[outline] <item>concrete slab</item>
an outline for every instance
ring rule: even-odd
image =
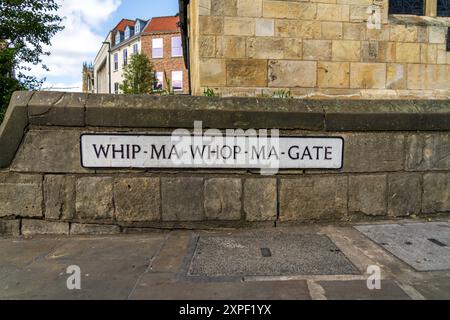
[[[310,235],[285,234],[281,235],[237,236],[217,237],[203,236],[199,237],[188,272],[189,276],[213,277],[234,276],[268,276],[314,274],[319,275],[342,274],[358,274],[357,270],[339,249],[333,243],[328,237],[319,235]]]
[[[410,297],[394,282],[390,280],[382,280],[380,290],[368,290],[366,281],[330,281],[318,282],[320,286],[325,290],[324,295],[329,300],[410,300]]]
[[[146,273],[142,278],[138,284],[130,299],[143,300],[237,300],[285,300],[290,299],[297,300],[311,300],[306,281],[245,282],[205,282],[201,283],[191,282],[176,282],[169,276],[163,276],[159,274]]]
[[[443,222],[437,222],[433,223],[420,223],[388,224],[370,225],[356,226],[355,228],[372,240],[383,247],[391,253],[418,271],[427,271],[450,270],[450,224]]]
[[[419,282],[413,284],[414,288],[420,292],[426,299],[433,300],[450,300],[450,278],[446,277],[447,278],[439,278],[430,280],[426,280]]]
[[[157,253],[165,238],[163,234],[156,235],[119,237],[90,237],[84,238],[68,237],[63,240],[28,240],[20,243],[25,252],[36,252],[39,256],[25,266],[21,259],[17,259],[17,253],[2,257],[0,265],[7,265],[11,268],[15,268],[14,272],[2,273],[3,277],[0,277],[0,299],[127,299],[140,277],[148,268],[151,260]],[[76,265],[81,268],[81,290],[72,291],[67,289],[66,282],[69,276],[66,272],[67,266]],[[46,243],[46,241],[52,244],[44,247],[45,250],[36,250],[36,243]]]

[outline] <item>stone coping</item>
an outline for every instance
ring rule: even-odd
[[[285,130],[304,130],[328,132],[351,131],[450,131],[450,100],[314,100],[251,98],[230,98],[183,96],[171,96],[167,97],[136,95],[129,96],[121,95],[90,94],[53,92],[34,92],[20,91],[14,93],[0,130],[0,168],[9,167],[29,126],[93,127],[170,129],[177,128],[193,128],[194,121],[203,121],[203,128],[231,129],[236,128],[248,129],[275,128]]]

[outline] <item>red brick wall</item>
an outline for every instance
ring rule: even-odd
[[[177,36],[181,36],[181,33],[165,33],[163,34],[159,34],[143,35],[141,39],[142,53],[146,54],[150,59],[154,67],[155,72],[166,72],[167,77],[172,81],[171,76],[172,71],[183,71],[183,93],[189,93],[189,86],[188,73],[184,63],[184,57],[172,57],[172,52],[171,41],[172,37]],[[164,53],[163,58],[159,59],[152,59],[152,38],[163,38],[163,45]],[[165,81],[164,83],[164,89],[166,86]]]

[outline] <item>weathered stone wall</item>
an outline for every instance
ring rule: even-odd
[[[388,15],[388,0],[303,0],[299,1],[273,0],[190,0],[190,33],[191,75],[193,94],[201,95],[207,86],[223,96],[271,96],[281,89],[289,89],[293,95],[299,97],[373,99],[448,98],[450,86],[450,52],[446,52],[446,36],[450,18],[436,17],[436,0],[427,0],[427,17]],[[377,7],[380,11],[381,24],[379,29],[369,29],[366,23]],[[367,9],[375,4],[374,10]]]
[[[278,223],[314,221],[341,221],[445,213],[450,213],[450,101],[334,101],[273,99],[181,97],[164,97],[17,92],[13,97],[4,122],[0,128],[0,189],[0,234],[26,235],[39,233],[76,234],[132,232],[144,228],[239,226],[255,223]],[[82,133],[108,132],[167,133],[176,128],[192,129],[195,120],[204,122],[205,128],[280,128],[282,136],[342,136],[345,141],[344,167],[339,171],[311,170],[282,170],[276,176],[261,176],[257,170],[175,170],[171,169],[95,170],[81,168],[79,139]]]

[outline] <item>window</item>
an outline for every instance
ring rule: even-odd
[[[172,37],[171,41],[172,47],[172,57],[182,57],[183,53],[182,46],[182,42],[181,37]]]
[[[139,53],[139,47],[137,43],[133,45],[133,54],[135,54]]]
[[[137,21],[135,27],[135,34],[137,34],[141,32],[141,26],[139,21]]]
[[[114,70],[117,71],[119,66],[118,55],[118,53],[115,53],[114,56]]]
[[[389,14],[402,14],[417,15],[421,16],[424,15],[425,10],[424,1],[426,0],[390,0],[389,3]]]
[[[155,76],[156,80],[154,86],[154,90],[163,90],[164,77],[164,73],[162,72],[155,72]]]
[[[183,87],[183,72],[181,71],[172,71],[172,89],[175,91],[182,91]]]
[[[124,49],[123,52],[123,66],[126,66],[128,63],[128,54],[127,49]]]
[[[125,32],[125,37],[124,35],[125,40],[129,38],[130,38],[130,27],[126,27]]]
[[[154,38],[156,39],[152,39],[152,58],[163,58],[163,38]]]
[[[447,31],[447,40],[446,45],[447,43],[446,48],[447,52],[450,52],[450,28],[448,28]]]
[[[119,93],[119,83],[114,83],[114,93],[117,94]]]
[[[117,32],[115,38],[115,43],[116,45],[120,43],[121,41],[121,37],[120,32]]]
[[[437,0],[437,16],[444,17],[450,17],[450,0]]]

